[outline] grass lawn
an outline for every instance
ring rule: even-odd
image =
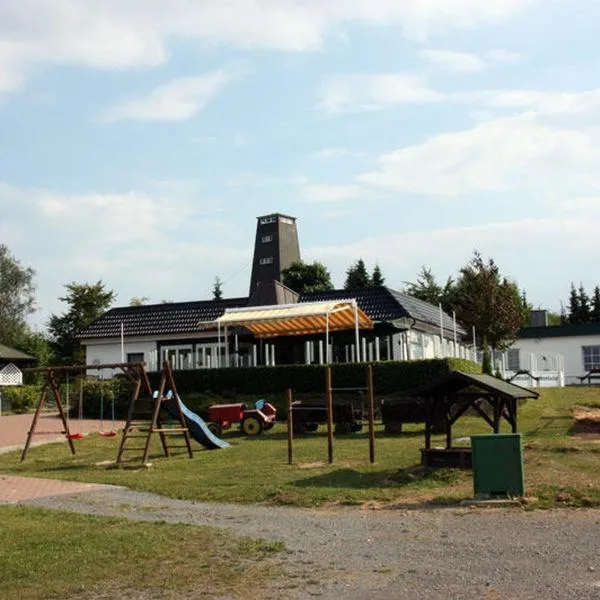
[[[113,518],[100,518],[29,508],[0,506],[0,598],[7,600],[32,600],[56,598],[127,598],[130,592],[140,593],[147,592],[149,598],[212,597],[261,598],[261,592],[277,572],[272,566],[266,569],[263,561],[281,548],[277,544],[241,539],[207,528],[161,523],[143,523]]]
[[[307,506],[319,506],[331,504],[414,505],[451,503],[472,497],[472,477],[470,471],[450,470],[425,470],[418,467],[423,439],[423,425],[408,425],[402,437],[387,437],[379,429],[376,445],[376,464],[369,464],[367,434],[355,434],[335,439],[335,464],[327,465],[327,442],[324,430],[296,440],[294,466],[287,465],[287,440],[284,425],[278,425],[260,438],[249,439],[232,432],[225,435],[232,447],[226,450],[208,451],[198,446],[193,461],[181,454],[168,459],[162,456],[158,439],[153,442],[152,467],[139,469],[139,457],[129,466],[119,469],[107,467],[106,463],[115,459],[119,438],[89,437],[77,442],[77,456],[71,456],[65,444],[51,444],[32,449],[25,463],[20,463],[18,453],[0,456],[0,473],[123,485],[134,489],[154,492],[176,498],[223,502],[261,502]],[[573,409],[576,405],[600,406],[600,387],[572,387],[542,390],[541,399],[529,401],[519,409],[519,429],[524,435],[525,476],[527,503],[531,506],[600,506],[600,440],[572,437]],[[459,420],[452,431],[455,438],[491,431],[486,423],[478,417],[466,417]],[[434,445],[444,445],[444,437],[434,437]]]

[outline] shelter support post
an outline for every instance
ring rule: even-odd
[[[374,390],[373,379],[373,369],[372,365],[368,365],[367,372],[367,385],[369,408],[369,456],[371,464],[375,462],[375,431],[374,427],[375,413]]]
[[[328,448],[328,460],[329,464],[333,464],[333,402],[332,381],[331,368],[327,367],[325,371],[326,379],[326,392],[327,414],[327,426]]]
[[[287,433],[288,443],[288,464],[291,465],[293,464],[293,409],[292,411],[293,397],[292,390],[288,388],[287,393],[287,421],[288,429]]]

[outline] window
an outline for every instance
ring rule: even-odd
[[[268,243],[273,241],[273,235],[271,234],[267,235],[262,236],[261,241],[263,243]]]
[[[583,361],[584,371],[589,371],[595,369],[600,369],[600,346],[583,346],[582,349],[583,357]]]
[[[259,223],[260,225],[264,225],[271,224],[276,222],[276,217],[274,216],[267,216],[269,217],[264,217],[260,218]]]
[[[520,370],[520,349],[509,349],[506,354],[506,360],[507,370],[515,372]]]
[[[128,353],[127,356],[127,363],[139,363],[144,362],[144,353],[142,352],[140,353]]]
[[[273,257],[264,257],[259,259],[259,264],[262,265],[268,265],[273,263]]]

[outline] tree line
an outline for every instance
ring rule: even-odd
[[[101,281],[90,283],[70,283],[65,285],[65,295],[59,299],[67,306],[63,313],[49,315],[46,332],[35,331],[27,324],[27,319],[35,310],[35,272],[13,256],[7,246],[0,244],[0,343],[35,356],[41,365],[52,364],[81,364],[85,358],[77,336],[110,308],[117,296]],[[455,315],[458,322],[470,333],[474,328],[478,347],[502,350],[509,346],[515,338],[519,328],[527,324],[532,307],[515,282],[502,275],[498,266],[493,259],[485,259],[475,251],[470,261],[460,269],[456,279],[449,277],[441,283],[437,281],[430,268],[424,265],[413,282],[403,282],[402,291],[435,306],[440,305],[446,313]],[[300,294],[334,289],[329,270],[321,262],[305,263],[298,261],[283,271],[283,283]],[[577,289],[572,283],[568,306],[554,322],[583,323],[600,322],[600,286],[596,286],[590,297],[581,284]],[[379,265],[375,265],[370,273],[361,257],[347,268],[344,289],[355,290],[383,286],[386,280]],[[217,277],[213,294],[216,300],[223,298],[221,284]],[[133,298],[131,305],[142,305],[148,298]]]

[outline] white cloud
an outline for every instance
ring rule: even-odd
[[[103,113],[101,120],[105,122],[113,122],[121,120],[160,121],[182,121],[191,118],[205,107],[232,78],[225,70],[219,70],[199,76],[178,78],[156,87],[145,97],[127,101],[110,108]]]
[[[163,64],[169,60],[169,46],[173,40],[186,40],[297,52],[318,50],[322,45],[325,34],[331,27],[341,23],[360,23],[398,25],[406,36],[422,38],[451,30],[466,29],[503,22],[543,0],[456,0],[441,4],[436,0],[423,0],[417,3],[392,0],[308,0],[302,2],[283,0],[265,2],[197,0],[193,2],[186,0],[127,0],[104,0],[4,0],[0,4],[0,39],[9,40],[10,48],[0,54],[2,61],[0,81],[4,81],[4,90],[13,89],[28,70],[39,64],[64,64],[106,69],[148,68]]]
[[[444,94],[434,91],[427,86],[422,78],[416,75],[399,73],[397,74],[353,75],[334,76],[329,78],[324,82],[321,99],[319,106],[327,112],[333,114],[358,110],[376,110],[396,105],[435,102],[445,99]]]
[[[322,159],[326,159],[349,155],[353,153],[345,148],[324,148],[314,152],[310,156],[313,158]]]
[[[427,61],[437,67],[440,67],[446,70],[465,73],[471,73],[483,71],[486,67],[486,62],[478,56],[470,53],[439,49],[424,49],[419,52],[420,56]]]
[[[531,92],[501,92],[487,92],[479,97],[489,106],[515,106],[521,108],[521,113],[514,116],[494,118],[463,131],[439,134],[421,143],[398,149],[379,158],[379,170],[358,176],[359,183],[415,193],[451,196],[512,190],[527,190],[536,193],[546,190],[568,190],[570,194],[582,194],[600,189],[600,176],[595,166],[600,162],[600,91],[594,91],[577,94],[563,94]]]
[[[303,250],[308,260],[319,260],[328,265],[336,281],[341,282],[350,257],[362,256],[367,264],[381,264],[387,285],[400,290],[406,281],[413,281],[424,264],[431,267],[438,280],[445,280],[449,275],[456,276],[459,269],[471,258],[473,250],[477,249],[486,257],[493,257],[504,273],[527,290],[528,299],[536,305],[540,304],[557,311],[560,299],[566,300],[571,280],[582,281],[589,290],[595,285],[595,258],[600,251],[600,239],[597,234],[597,221],[600,217],[600,198],[596,197],[593,209],[575,211],[566,216],[558,209],[536,218],[500,221],[478,225],[453,228],[412,230],[383,236],[357,238],[347,243],[313,246]]]
[[[301,191],[301,199],[307,202],[314,203],[329,203],[342,202],[360,197],[361,193],[361,188],[356,185],[342,185],[314,184],[314,185],[305,185]]]
[[[497,49],[486,52],[486,58],[494,62],[502,64],[512,64],[516,63],[521,62],[524,58],[522,54],[504,49]]]
[[[521,54],[505,50],[491,50],[481,55],[465,52],[457,51],[446,49],[434,49],[430,48],[419,51],[419,56],[435,67],[448,71],[460,73],[474,73],[481,72],[492,66],[512,64],[519,62],[523,59]]]
[[[224,232],[231,234],[231,225],[224,226],[221,216],[216,213],[208,200],[204,201],[196,195],[183,197],[170,190],[161,195],[134,190],[121,193],[88,193],[68,195],[51,190],[17,188],[0,182],[0,207],[3,217],[0,223],[0,237],[22,263],[35,269],[40,313],[33,318],[37,324],[44,324],[49,313],[61,312],[64,308],[57,299],[64,294],[63,285],[72,281],[83,282],[103,281],[118,293],[118,303],[124,305],[134,296],[146,296],[156,303],[163,299],[190,300],[208,298],[215,274],[222,274],[223,278],[248,262],[248,248],[236,248]]]

